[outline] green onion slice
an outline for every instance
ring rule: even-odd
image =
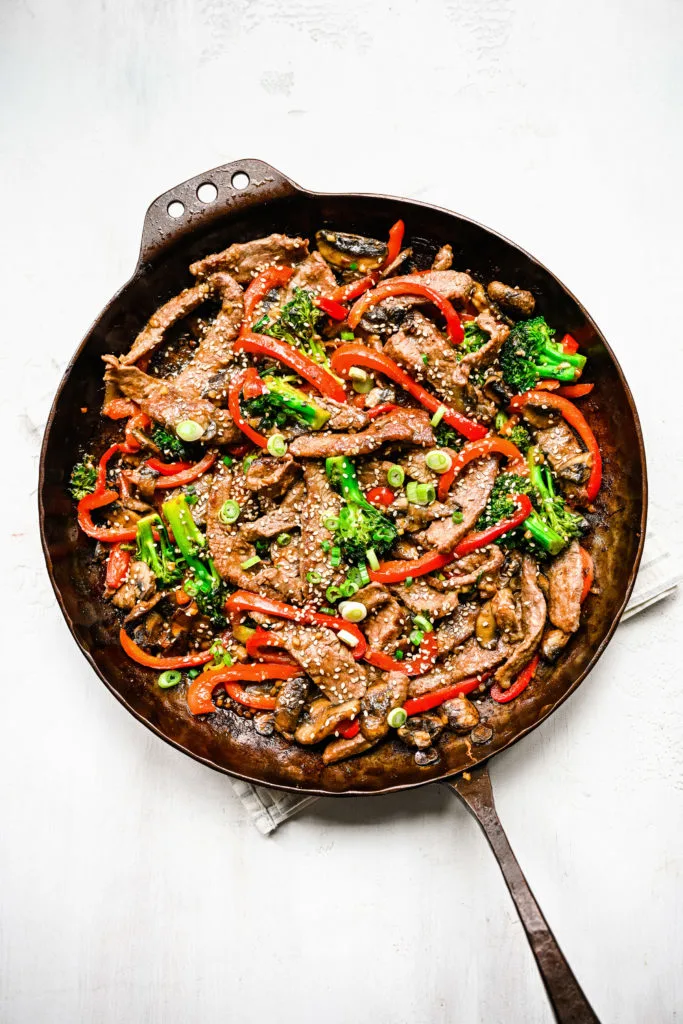
[[[275,457],[281,457],[285,455],[287,451],[287,444],[282,434],[275,433],[269,437],[267,443],[267,449],[270,454]]]
[[[380,565],[379,561],[375,552],[372,548],[366,550],[366,555],[367,561],[370,567],[373,571],[377,571]]]
[[[406,495],[409,502],[414,504],[425,505],[431,504],[436,499],[436,491],[433,484],[424,484],[410,481],[406,488]]]
[[[415,615],[413,621],[416,628],[417,629],[427,633],[433,631],[433,626],[430,620],[425,616],[421,614]]]
[[[244,570],[248,570],[261,562],[261,557],[255,555],[242,562],[240,567]]]
[[[331,532],[335,532],[339,525],[339,520],[335,517],[328,517],[323,521],[323,525]]]
[[[355,340],[355,334],[351,331],[342,331],[340,335],[341,339],[345,341],[351,341]]]
[[[445,406],[441,404],[434,414],[431,419],[431,424],[434,428],[440,423],[444,416],[447,410]]]
[[[335,604],[342,596],[340,588],[336,586],[332,585],[327,588],[326,593],[326,598],[331,604]]]
[[[229,525],[237,521],[240,515],[240,506],[235,500],[226,500],[221,507],[219,513],[219,518],[222,523]]]
[[[457,524],[458,523],[462,523],[464,518],[462,511],[456,509],[452,514],[452,521]]]
[[[405,477],[405,473],[402,467],[398,465],[392,465],[387,472],[387,481],[389,485],[394,488],[402,487]]]
[[[424,633],[420,630],[416,630],[411,631],[409,635],[409,640],[412,644],[416,646],[420,646],[424,637]]]
[[[291,541],[291,536],[288,532],[284,532],[277,535],[276,541],[277,545],[281,547],[287,546]]]
[[[396,707],[391,710],[387,716],[387,722],[390,727],[397,729],[402,727],[407,720],[408,716],[403,707]]]
[[[358,585],[350,580],[347,580],[340,585],[339,590],[341,596],[345,598],[351,598],[359,589]]]
[[[306,578],[308,582],[314,585],[320,584],[322,581],[322,577],[320,573],[316,570],[311,570],[306,573]]]
[[[428,453],[425,460],[428,467],[435,472],[442,474],[446,472],[451,468],[453,460],[447,452],[436,449]]]
[[[179,684],[182,679],[182,675],[180,671],[176,670],[166,670],[159,675],[158,680],[158,686],[162,688],[171,688]]]
[[[175,426],[175,431],[177,436],[182,440],[186,442],[193,442],[199,440],[205,432],[205,428],[193,420],[189,419],[180,421]]]
[[[339,609],[342,618],[346,621],[353,623],[357,623],[363,621],[367,614],[367,609],[361,602],[348,600],[340,602]]]

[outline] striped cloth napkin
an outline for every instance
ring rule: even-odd
[[[673,594],[681,579],[681,574],[676,565],[672,564],[670,553],[659,545],[656,538],[648,534],[640,569],[630,601],[622,617],[622,622],[646,609],[655,603]],[[264,835],[271,833],[281,824],[318,799],[314,796],[300,795],[254,786],[240,780],[232,780],[233,789],[242,802],[253,824]]]

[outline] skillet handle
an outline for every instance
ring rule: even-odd
[[[251,207],[299,193],[304,191],[284,174],[265,162],[254,159],[243,159],[225,164],[191,178],[157,197],[148,208],[144,222],[138,267],[153,261],[158,252],[192,232],[226,216],[244,212]]]
[[[480,824],[498,862],[524,928],[557,1020],[562,1024],[600,1024],[569,966],[530,889],[511,848],[496,811],[489,773],[485,765],[469,772],[470,778],[458,777],[443,783],[460,798]]]

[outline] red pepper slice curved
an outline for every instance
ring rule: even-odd
[[[278,650],[277,634],[259,627],[246,641],[245,646],[248,655],[255,660],[267,661],[271,663],[291,665],[297,665],[297,661],[280,648]]]
[[[120,452],[128,454],[133,451],[127,444],[115,443],[106,450],[101,457],[98,464],[98,469],[94,494],[101,494],[107,489],[107,478],[108,464],[111,459],[116,453]]]
[[[342,321],[346,320],[348,311],[345,306],[334,300],[320,296],[313,299],[313,304],[331,318],[337,320]]]
[[[473,460],[492,453],[499,453],[511,460],[519,461],[521,466],[524,462],[524,457],[517,447],[510,441],[499,436],[491,435],[466,446],[453,458],[451,467],[439,479],[437,494],[439,502],[445,502],[452,484],[456,476]]]
[[[582,384],[560,386],[555,393],[567,399],[577,399],[585,396],[592,392],[594,385],[593,383],[584,383]]]
[[[582,547],[580,547],[580,552],[584,579],[580,602],[582,605],[588,596],[594,581],[594,562],[590,554]]]
[[[337,287],[332,294],[333,299],[339,302],[345,302],[350,301],[358,297],[373,287],[376,279],[369,275],[347,284]]]
[[[110,490],[87,495],[79,501],[77,508],[77,515],[78,525],[85,534],[93,539],[103,542],[112,543],[133,541],[136,537],[137,531],[135,527],[125,529],[118,527],[98,527],[93,523],[91,515],[92,510],[103,507],[117,500],[119,496],[116,491]]]
[[[369,409],[365,410],[368,418],[372,420],[377,417],[394,411],[400,407],[396,404],[392,403],[383,403]]]
[[[252,366],[235,375],[230,385],[228,397],[228,408],[235,423],[238,427],[253,443],[262,448],[267,448],[267,438],[250,426],[243,416],[240,406],[240,397],[245,386],[249,382],[253,382],[253,378],[258,375]]]
[[[360,726],[358,720],[346,719],[339,723],[336,730],[342,738],[350,739],[357,735],[360,729]]]
[[[135,403],[128,399],[118,397],[112,399],[103,406],[101,414],[113,420],[126,419],[134,416],[138,408]]]
[[[416,698],[409,699],[402,705],[409,717],[432,709],[439,706],[449,699],[469,693],[479,687],[482,682],[490,675],[486,673],[479,676],[467,678],[456,684],[436,690]]]
[[[118,589],[124,581],[128,572],[131,559],[131,551],[122,547],[121,543],[117,543],[112,548],[107,561],[106,578],[105,580],[107,588],[114,590]]]
[[[496,683],[491,687],[490,692],[491,697],[498,703],[506,703],[512,701],[524,691],[531,681],[534,675],[539,662],[539,656],[535,655],[508,689],[503,689],[500,685]]]
[[[225,601],[225,610],[228,616],[234,620],[244,612],[257,611],[274,617],[286,619],[304,625],[319,625],[330,629],[337,633],[343,630],[351,634],[357,641],[355,646],[351,649],[353,656],[357,660],[363,657],[367,649],[367,641],[356,625],[348,622],[342,618],[311,611],[268,598],[263,597],[244,590],[237,590]]]
[[[346,392],[338,380],[323,368],[285,342],[279,339],[250,332],[235,340],[234,351],[244,351],[278,360],[288,366],[304,379],[308,381],[322,394],[344,404],[347,400]]]
[[[159,459],[154,457],[146,460],[146,465],[154,471],[164,476],[171,476],[188,469],[192,467],[192,463],[181,461],[170,463],[166,463]]]
[[[135,436],[133,430],[144,431],[151,425],[151,418],[138,409],[136,412],[128,421],[125,428],[125,439],[126,451],[131,452],[138,451],[142,446]]]
[[[215,709],[212,699],[213,691],[217,685],[224,682],[226,690],[231,697],[246,706],[272,711],[276,705],[276,698],[266,694],[248,693],[238,683],[243,682],[260,682],[287,679],[301,673],[301,668],[275,664],[262,664],[260,665],[236,665],[215,670],[206,670],[191,682],[187,691],[187,701],[190,712],[194,715],[212,713]]]
[[[414,380],[411,376],[388,357],[357,342],[340,345],[333,354],[331,360],[332,369],[341,377],[348,378],[351,368],[355,366],[364,366],[382,374],[398,384],[433,414],[442,407],[446,409],[442,419],[470,440],[477,440],[487,435],[489,429],[448,408]]]
[[[398,256],[402,247],[405,230],[405,224],[401,218],[390,228],[388,236],[387,255],[381,269],[388,268]]]
[[[568,332],[561,338],[560,344],[564,353],[569,354],[575,354],[579,348],[578,342]]]
[[[388,507],[395,501],[395,492],[388,487],[374,487],[367,491],[365,496],[368,501],[377,507]]]
[[[348,323],[353,329],[357,326],[365,312],[374,305],[391,296],[410,295],[417,295],[428,299],[438,308],[446,320],[447,332],[450,339],[454,345],[460,344],[464,338],[464,334],[460,318],[452,304],[438,292],[428,286],[404,277],[396,277],[380,283],[371,292],[367,292],[355,302],[348,316]]]
[[[293,269],[289,267],[270,267],[259,274],[251,281],[244,294],[244,314],[240,333],[250,332],[252,325],[254,310],[270,291],[274,288],[286,284],[293,275]]]
[[[461,558],[480,548],[485,547],[504,534],[520,526],[532,512],[533,508],[530,498],[522,493],[511,496],[517,506],[517,510],[511,516],[484,530],[467,535],[456,547],[453,552],[454,558]]]
[[[566,398],[555,393],[532,390],[516,396],[510,401],[510,408],[515,410],[522,409],[527,402],[531,401],[559,411],[569,426],[575,430],[585,445],[592,458],[592,465],[585,491],[586,498],[589,502],[594,500],[600,489],[602,478],[602,458],[599,446],[596,438],[582,413]]]
[[[151,655],[138,646],[128,635],[122,627],[119,634],[119,641],[126,655],[142,666],[160,670],[190,668],[203,665],[213,660],[213,654],[209,650],[181,656],[167,656],[169,657]]]
[[[211,468],[215,462],[218,456],[217,452],[207,452],[200,461],[192,465],[171,476],[160,477],[155,483],[155,489],[171,489],[188,484],[196,480]]]
[[[400,253],[403,242],[405,227],[404,221],[400,219],[393,224],[388,233],[387,256],[378,270],[349,284],[337,287],[331,297],[339,302],[347,302],[358,297],[374,286],[379,278],[380,271],[390,265]]]
[[[382,652],[368,650],[363,660],[384,671],[398,671],[414,677],[422,675],[432,668],[438,655],[438,643],[435,634],[431,632],[425,634],[415,657],[407,660],[399,660]]]

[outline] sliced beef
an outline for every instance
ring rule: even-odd
[[[574,433],[564,420],[560,420],[553,426],[538,430],[536,436],[536,441],[548,459],[552,468],[560,480],[566,484],[579,487],[585,484],[590,474],[592,463],[592,458],[588,452],[583,450]]]
[[[113,382],[125,397],[133,400],[144,413],[173,433],[178,422],[190,419],[200,424],[204,430],[202,440],[222,444],[236,444],[243,436],[227,410],[218,409],[208,400],[194,397],[179,389],[173,381],[158,379],[144,373],[135,366],[121,366],[115,356],[104,356],[107,367],[104,380]]]
[[[252,522],[242,525],[242,534],[248,540],[253,542],[259,539],[266,539],[298,528],[300,514],[304,499],[305,489],[303,481],[296,481],[287,492],[279,506]]]
[[[452,685],[464,679],[490,671],[506,660],[511,650],[510,646],[500,641],[494,649],[483,649],[473,637],[465,643],[460,650],[451,655],[443,664],[424,675],[411,680],[409,688],[411,698],[416,697],[444,687]]]
[[[427,286],[457,305],[463,306],[469,297],[472,289],[472,279],[468,274],[448,269],[444,270],[433,269],[425,273],[416,273],[405,276],[405,280]],[[419,296],[403,296],[386,300],[388,302],[404,302],[408,300],[409,304],[424,304],[429,301]]]
[[[462,522],[454,523],[451,515],[436,521],[420,534],[417,539],[425,548],[437,550],[442,553],[450,552],[463,537],[471,531],[486,505],[496,477],[498,461],[497,456],[489,456],[472,461],[457,479],[451,489],[453,503],[461,510],[463,517]]]
[[[467,385],[467,376],[462,370],[456,347],[446,340],[433,322],[420,314],[414,313],[406,319],[401,330],[392,336],[384,347],[383,354],[408,370],[415,379],[427,382],[447,404],[457,409],[463,407],[463,395]]]
[[[447,720],[447,728],[455,733],[464,734],[470,731],[478,725],[480,717],[477,707],[463,695],[444,702],[439,709]]]
[[[452,589],[461,590],[468,589],[475,585],[484,591],[491,587],[497,572],[504,563],[505,556],[500,547],[494,544],[480,549],[453,562],[443,570],[444,580],[432,577],[431,584],[436,590],[445,591]]]
[[[327,519],[338,517],[342,502],[340,497],[331,487],[322,463],[307,463],[304,468],[305,496],[300,518],[301,530],[301,543],[300,574],[302,589],[308,599],[315,599],[319,605],[324,604],[325,590],[331,585],[337,585],[345,577],[345,571],[341,566],[335,569],[331,566],[329,558],[322,549],[322,542],[334,543],[334,535],[324,524]],[[310,583],[310,573],[320,579],[320,583]]]
[[[174,379],[175,386],[189,394],[202,397],[206,389],[223,370],[232,363],[233,355],[233,343],[238,334],[244,313],[243,293],[238,283],[228,273],[219,273],[212,276],[208,282],[214,295],[220,299],[221,307],[215,319],[207,328],[190,361]]]
[[[405,630],[408,624],[408,620],[399,603],[387,588],[381,584],[373,582],[359,591],[353,599],[359,601],[368,609],[368,616],[363,622],[363,631],[371,649],[381,651],[393,646],[398,638]]]
[[[552,561],[548,572],[549,586],[549,603],[548,614],[553,625],[566,633],[574,633],[580,626],[581,598],[584,580],[580,547],[577,540],[573,540],[567,549]]]
[[[129,611],[140,602],[144,602],[151,598],[156,589],[156,576],[145,562],[137,560],[132,562],[129,568],[126,580],[113,596],[113,604],[118,608]]]
[[[435,636],[437,641],[439,657],[443,657],[462,645],[474,634],[475,626],[480,606],[474,603],[466,603],[458,606],[450,617],[435,630]]]
[[[520,603],[510,587],[503,587],[494,594],[491,602],[493,615],[498,628],[508,642],[514,642],[522,638],[522,611]]]
[[[378,741],[368,741],[360,731],[352,739],[341,738],[334,740],[328,744],[323,752],[322,757],[323,763],[327,765],[356,756],[365,752],[374,746]]]
[[[286,288],[281,301],[281,307],[293,298],[297,288],[303,289],[324,297],[331,297],[337,285],[334,275],[326,262],[318,252],[314,251],[303,260],[297,267]]]
[[[533,295],[530,291],[516,287],[509,286],[499,281],[492,281],[487,286],[487,291],[490,298],[516,319],[533,317],[535,306],[535,300]]]
[[[342,431],[353,431],[362,430],[370,421],[367,413],[350,403],[340,403],[328,397],[317,395],[315,397],[316,404],[327,410],[331,415],[325,426],[327,430]]]
[[[301,676],[283,681],[277,695],[274,719],[274,726],[276,730],[287,738],[291,738],[299,722],[304,704],[308,695],[309,683],[305,677]]]
[[[295,439],[290,446],[290,452],[294,457],[323,458],[335,455],[345,455],[351,457],[371,453],[386,443],[409,443],[426,447],[434,444],[434,436],[431,428],[429,415],[426,411],[406,408],[379,417],[366,429],[355,434],[308,434]]]
[[[495,360],[509,333],[509,328],[495,319],[490,313],[486,312],[478,314],[475,322],[489,337],[489,341],[484,344],[478,351],[467,354],[462,358],[461,367],[468,377],[474,369],[481,370],[490,366]]]
[[[296,741],[303,745],[312,745],[320,742],[333,734],[344,720],[349,719],[353,720],[358,714],[360,710],[360,700],[348,700],[338,704],[333,704],[325,698],[319,698],[312,703],[305,720],[297,728],[295,734]]]
[[[121,357],[121,365],[131,365],[144,356],[152,353],[163,341],[166,333],[173,325],[183,319],[207,300],[211,294],[211,287],[208,282],[201,282],[176,295],[156,310],[142,330],[137,336],[129,352]]]
[[[310,627],[287,622],[278,632],[278,643],[292,655],[332,704],[339,704],[350,699],[360,699],[367,689],[367,677],[364,668],[355,661],[350,651],[331,630],[323,627]]]
[[[245,484],[248,490],[260,496],[275,499],[288,491],[296,477],[300,475],[301,468],[288,452],[284,457],[278,458],[267,455],[261,455],[250,464],[245,477]]]
[[[504,690],[509,687],[517,675],[528,663],[540,643],[546,619],[546,602],[537,580],[537,564],[531,556],[525,555],[523,560],[521,585],[522,625],[524,636],[521,642],[514,647],[510,656],[495,674],[495,680]]]
[[[414,614],[425,614],[434,619],[443,618],[458,609],[460,605],[458,591],[454,589],[446,592],[440,592],[433,587],[423,578],[417,578],[409,588],[403,583],[391,585],[390,589],[399,600]]]
[[[195,277],[204,278],[217,271],[226,271],[232,274],[241,285],[248,284],[255,275],[272,266],[292,266],[308,256],[308,243],[306,239],[275,233],[269,236],[244,243],[234,243],[222,252],[213,254],[191,265],[189,269]]]
[[[372,741],[379,740],[388,733],[389,727],[387,720],[387,716],[392,709],[402,706],[407,699],[408,689],[408,676],[402,672],[387,672],[382,680],[369,686],[361,701],[360,726],[361,732],[366,739]]]
[[[279,546],[276,540],[270,544],[270,552],[272,567],[267,567],[262,571],[261,578],[275,586],[289,603],[299,604],[303,603],[303,591],[300,575],[300,560],[301,542],[299,533],[294,533],[286,546]]]

